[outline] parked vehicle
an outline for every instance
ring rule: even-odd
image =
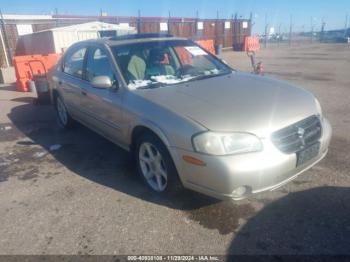
[[[135,155],[138,171],[147,186],[158,193],[176,189],[179,185],[221,199],[231,199],[238,200],[260,192],[275,189],[287,183],[317,163],[326,156],[332,133],[330,123],[323,117],[320,104],[311,93],[287,83],[260,76],[235,71],[219,59],[189,40],[167,36],[136,35],[123,37],[85,41],[75,44],[69,48],[53,73],[51,82],[53,99],[60,125],[64,128],[69,128],[75,119]]]

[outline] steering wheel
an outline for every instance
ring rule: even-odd
[[[188,64],[184,65],[178,69],[177,68],[175,75],[176,73],[176,76],[180,78],[182,76],[187,75],[192,73],[196,73],[196,68],[191,65]]]

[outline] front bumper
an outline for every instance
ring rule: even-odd
[[[230,199],[239,200],[253,194],[276,189],[291,181],[323,159],[327,153],[332,134],[332,129],[327,119],[322,119],[323,134],[320,140],[321,145],[319,155],[299,167],[296,167],[297,159],[296,154],[287,154],[283,153],[276,148],[269,139],[263,139],[264,149],[262,152],[230,156],[209,156],[176,148],[170,148],[171,153],[174,157],[175,163],[184,187],[221,199]],[[182,160],[183,155],[190,156],[201,160],[205,162],[207,166],[199,166],[188,163]],[[248,195],[238,197],[233,194],[234,190],[242,186],[249,189]]]

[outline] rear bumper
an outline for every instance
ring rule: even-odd
[[[293,180],[301,174],[312,167],[324,158],[327,153],[332,134],[332,128],[327,120],[323,118],[322,122],[323,130],[323,134],[320,141],[321,146],[319,155],[302,165],[296,168],[297,158],[296,154],[287,154],[283,153],[276,148],[268,138],[263,141],[264,147],[264,151],[255,153],[240,155],[219,157],[204,155],[175,148],[171,149],[172,155],[176,155],[175,162],[181,179],[185,187],[220,199],[230,199],[239,200],[253,194],[276,189]],[[186,162],[182,160],[182,155],[188,155],[206,162],[206,166],[197,166]],[[238,197],[233,194],[233,191],[241,186],[249,189],[245,195]]]

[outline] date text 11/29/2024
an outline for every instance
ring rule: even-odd
[[[219,260],[218,256],[209,256],[205,255],[193,256],[166,256],[158,255],[156,256],[128,256],[127,259],[129,261],[219,261]]]

